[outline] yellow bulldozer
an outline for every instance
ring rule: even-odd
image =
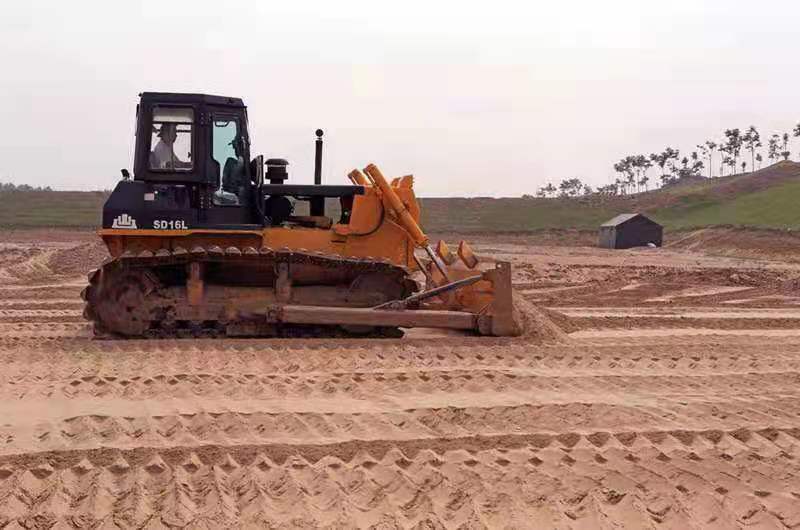
[[[512,301],[510,263],[498,261],[484,271],[468,244],[462,241],[453,253],[443,241],[433,245],[419,225],[420,212],[411,175],[387,180],[375,164],[349,173],[350,185],[322,185],[322,131],[317,129],[314,185],[288,184],[287,160],[257,156],[251,160],[246,108],[241,99],[210,95],[142,92],[137,110],[134,176],[122,169],[122,178],[104,205],[101,235],[111,256],[99,269],[92,271],[82,296],[86,303],[84,313],[98,336],[138,338],[238,336],[400,336],[402,328],[423,327],[460,329],[484,335],[515,336],[523,331]]]

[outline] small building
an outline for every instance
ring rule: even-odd
[[[662,245],[663,233],[663,227],[654,221],[639,213],[619,214],[601,225],[599,232],[599,246],[604,248],[617,249],[625,249],[640,246],[646,246],[651,243],[659,247]]]

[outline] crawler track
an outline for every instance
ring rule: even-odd
[[[306,288],[325,287],[339,290],[331,305],[357,307],[379,303],[410,294],[416,287],[407,269],[384,260],[353,258],[287,249],[198,247],[188,250],[178,247],[173,250],[145,251],[138,254],[126,253],[89,273],[89,284],[81,294],[86,303],[83,316],[92,322],[95,335],[106,337],[145,337],[149,338],[243,336],[347,336],[349,331],[335,326],[275,326],[266,324],[267,303],[243,311],[234,299],[237,293],[246,304],[251,293],[247,290],[271,291],[275,289],[279,267],[286,267],[292,283]],[[221,293],[216,302],[205,300],[200,307],[192,308],[187,296],[186,280],[188,264],[198,264],[208,271],[211,280],[205,289],[217,287]],[[378,327],[367,330],[359,330],[356,334],[378,336],[401,336],[399,330]],[[242,289],[231,296],[232,290],[237,287]],[[323,298],[318,305],[326,305]]]

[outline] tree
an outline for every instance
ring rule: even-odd
[[[729,148],[727,144],[721,144],[717,147],[720,153],[720,177],[724,176],[724,169],[726,165],[730,165],[729,161],[730,155]]]
[[[708,141],[703,144],[698,144],[697,147],[700,153],[700,156],[705,159],[708,159],[708,163],[709,171],[708,178],[712,177],[711,173],[712,155],[713,151],[716,147],[716,143]]]
[[[562,197],[575,197],[579,195],[584,187],[582,182],[577,178],[563,179],[559,185],[560,195]]]
[[[699,172],[703,169],[704,165],[703,161],[700,158],[697,152],[693,151],[690,156],[691,160],[691,165],[689,169],[689,174],[693,176],[699,176]]]
[[[615,196],[618,192],[618,186],[614,183],[607,184],[609,185],[602,186],[597,189],[597,193],[601,195],[611,196]]]
[[[626,168],[627,168],[626,175],[626,186],[628,186],[630,190],[630,193],[633,193],[636,180],[635,175],[636,169],[635,164],[636,162],[634,157],[627,157],[626,160],[627,161]]]
[[[665,181],[665,167],[667,159],[663,152],[661,153],[653,153],[649,155],[650,159],[654,164],[658,166],[660,171],[659,178],[664,185]]]
[[[676,149],[672,149],[671,147],[667,147],[664,152],[664,153],[667,158],[668,167],[669,166],[673,176],[678,172],[676,164],[680,156],[680,151]]]
[[[699,160],[695,160],[691,168],[692,174],[700,177],[700,173],[704,167],[704,163],[703,161],[698,159]]]
[[[623,184],[633,190],[635,186],[636,193],[640,191],[642,185],[648,181],[647,172],[652,165],[651,159],[652,155],[649,157],[641,154],[628,156],[623,159],[614,166],[615,170],[625,177]]]
[[[762,165],[763,158],[761,153],[757,153],[755,159],[758,163],[758,169],[761,169]]]
[[[790,138],[788,133],[784,133],[782,137],[782,146],[783,149],[781,153],[780,153],[782,157],[783,155],[784,161],[788,160],[788,158],[790,154],[790,152],[788,148],[789,138]]]
[[[695,151],[688,156],[684,156],[681,160],[681,168],[677,171],[679,179],[690,177],[695,177],[699,176],[700,172],[704,167],[704,164],[697,152]]]
[[[756,148],[761,147],[760,135],[755,126],[751,125],[742,138],[742,141],[746,149],[748,149],[751,153],[751,171],[755,171],[755,152]]]
[[[641,162],[638,156],[635,155],[633,156],[626,157],[629,161],[630,166],[632,170],[628,178],[629,185],[638,193],[639,191],[639,177],[642,171]]]
[[[618,162],[614,167],[621,175],[622,178],[617,179],[617,185],[622,189],[623,193],[627,193],[629,187],[632,192],[633,190],[633,186],[636,180],[635,176],[637,169],[636,165],[638,160],[633,156],[628,156]]]
[[[708,164],[709,174],[709,178],[712,178],[712,159],[714,151],[717,149],[718,145],[714,142],[709,140],[704,143],[707,149]]]
[[[727,156],[725,159],[726,166],[727,165],[731,167],[731,174],[735,176],[736,166],[736,160],[735,158],[731,156]]]
[[[639,178],[639,185],[644,185],[646,192],[647,190],[647,185],[649,181],[648,171],[653,165],[651,161],[648,156],[642,155],[638,155],[637,160],[639,161],[639,165],[641,169],[641,174]]]
[[[642,155],[638,155],[641,157],[640,162],[640,166],[643,168],[638,178],[637,185],[639,188],[644,187],[644,191],[648,191],[649,177],[647,173],[647,169],[652,166],[652,162],[647,158]]]
[[[726,145],[727,152],[731,157],[733,162],[731,164],[734,174],[737,163],[736,165],[743,143],[743,138],[740,129],[737,128],[733,129],[729,129],[725,130],[724,134],[727,140]]]
[[[548,183],[548,184],[545,188],[545,190],[548,196],[553,197],[555,196],[557,190],[553,184],[552,183]]]
[[[668,146],[663,152],[650,154],[650,160],[656,164],[660,169],[660,173],[659,178],[664,185],[675,180],[675,173],[677,173],[675,164],[679,157],[679,151]]]
[[[742,173],[745,173],[746,169],[746,162],[744,161],[743,160],[741,165],[742,169]]]
[[[796,137],[800,137],[800,123],[798,123],[793,130],[793,136]],[[785,134],[784,143],[784,152],[788,152],[788,135]],[[786,154],[785,159],[787,159],[788,158],[788,154]]]
[[[628,169],[627,164],[628,166],[627,159],[623,159],[613,165],[615,171],[621,175],[615,179],[615,183],[618,189],[623,181],[621,177],[625,175],[625,174]]]
[[[768,157],[771,161],[773,160],[777,161],[780,156],[779,150],[780,138],[779,134],[773,134],[770,138],[768,142]]]

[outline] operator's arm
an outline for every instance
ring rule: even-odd
[[[186,162],[181,160],[175,155],[174,150],[171,150],[170,155],[170,160],[167,164],[168,169],[192,169],[192,161]]]

